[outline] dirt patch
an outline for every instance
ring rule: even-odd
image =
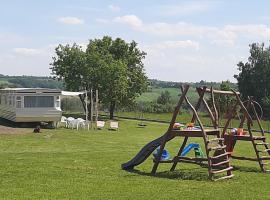
[[[0,126],[0,134],[21,134],[32,133],[33,131],[33,129],[31,128],[22,128],[12,127],[1,125]]]

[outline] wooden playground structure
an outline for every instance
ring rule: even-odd
[[[145,161],[158,146],[160,149],[157,155],[154,159],[154,163],[151,173],[155,174],[160,163],[173,163],[169,171],[174,171],[178,163],[183,162],[202,165],[203,164],[207,166],[208,170],[208,176],[210,180],[220,180],[234,177],[232,173],[233,168],[230,164],[230,158],[244,160],[257,161],[259,164],[262,171],[266,172],[265,166],[270,163],[264,162],[266,160],[270,160],[270,151],[264,135],[264,131],[261,125],[259,117],[254,106],[255,102],[250,98],[244,104],[241,100],[238,92],[233,91],[225,91],[210,89],[206,87],[198,88],[196,89],[199,96],[198,102],[194,107],[190,102],[187,96],[189,85],[181,86],[181,96],[175,109],[168,129],[165,134],[153,141],[145,145],[137,155],[133,159],[126,163],[122,164],[122,169],[129,170]],[[230,107],[226,123],[224,127],[220,127],[219,113],[216,107],[215,95],[228,95],[235,98],[234,105]],[[196,129],[175,129],[174,126],[177,116],[184,101],[192,111],[193,115],[191,121],[192,124],[197,124]],[[181,155],[190,137],[202,138],[206,155],[205,157],[187,157]],[[236,157],[232,155],[233,149],[238,140],[251,142],[257,158]],[[162,159],[162,153],[166,145],[165,144],[176,137],[182,137],[184,138],[183,142],[178,151],[177,155],[171,159],[165,160]],[[202,104],[211,120],[212,124],[211,128],[205,128],[205,127],[199,117],[198,111],[200,108]],[[242,112],[238,129],[237,134],[229,134],[229,126],[231,121],[239,112]],[[255,135],[252,130],[253,122],[252,116],[259,125],[260,131]],[[206,93],[210,94],[211,104],[211,108],[205,98]],[[246,130],[244,133],[244,124],[246,120]]]

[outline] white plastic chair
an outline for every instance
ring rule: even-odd
[[[105,121],[97,121],[96,123],[97,129],[101,129],[104,128],[105,124]]]
[[[72,117],[68,117],[67,120],[67,128],[72,128],[72,121],[76,119]]]
[[[60,121],[57,123],[57,127],[61,126],[63,123],[66,128],[67,126],[67,118],[64,116],[62,116]]]
[[[77,130],[80,128],[84,128],[85,129],[87,125],[89,131],[89,123],[85,122],[87,121],[81,118],[78,118],[77,121]]]
[[[110,130],[118,130],[119,128],[119,123],[115,121],[111,121],[110,124]]]

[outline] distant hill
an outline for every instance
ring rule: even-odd
[[[9,76],[1,75],[0,73],[0,88],[13,87],[13,88],[16,87],[33,88],[37,87],[42,88],[61,89],[63,89],[63,83],[60,81],[55,80],[51,77],[46,77],[28,76]]]
[[[219,88],[221,82],[209,82],[201,80],[200,82],[181,82],[163,81],[155,79],[148,79],[150,87],[163,88],[180,88],[181,85],[185,84],[189,84],[191,86],[196,87],[205,86],[209,87],[213,86],[215,88]],[[231,85],[229,86],[233,89],[235,89],[237,88],[237,84],[235,83],[230,83]]]
[[[0,88],[11,87],[20,87],[33,88],[37,87],[44,88],[50,88],[55,89],[53,88],[63,89],[64,87],[63,82],[59,81],[56,80],[51,77],[29,76],[9,76],[0,74]],[[142,95],[139,99],[141,100],[150,101],[153,99],[155,99],[160,95],[162,91],[167,90],[170,92],[173,98],[176,98],[179,93],[180,85],[185,84],[189,84],[193,88],[200,86],[208,86],[208,87],[212,86],[215,88],[219,88],[220,83],[218,82],[210,82],[202,81],[194,83],[190,82],[189,83],[183,82],[162,81],[160,80],[154,79],[150,79],[148,80],[149,84],[148,91]],[[238,87],[235,83],[231,83],[231,87],[234,89]]]

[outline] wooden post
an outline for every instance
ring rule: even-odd
[[[93,92],[91,88],[90,93],[90,105],[91,107],[90,114],[91,128],[93,127],[92,122],[93,124]]]
[[[85,119],[87,123],[88,119],[88,102],[87,89],[85,91],[86,96],[85,97],[85,105],[86,105],[85,109],[85,113],[86,117],[85,115],[86,118]]]
[[[98,95],[98,90],[96,90],[96,101],[95,105],[96,119],[95,117],[96,121],[95,119],[96,123],[98,120],[98,100],[99,102]]]
[[[88,100],[87,89],[86,87],[85,94],[86,94],[85,97],[85,117],[86,123],[88,127],[88,131],[89,130],[89,126],[88,122],[89,124],[88,119]]]
[[[171,138],[171,132],[176,119],[179,112],[180,108],[182,104],[185,99],[185,95],[186,95],[189,88],[189,85],[187,85],[183,88],[181,85],[181,90],[182,94],[174,111],[169,127],[167,131],[163,136],[162,141],[160,147],[160,151],[157,156],[151,172],[153,174],[155,174],[161,159],[162,153],[168,138]]]

